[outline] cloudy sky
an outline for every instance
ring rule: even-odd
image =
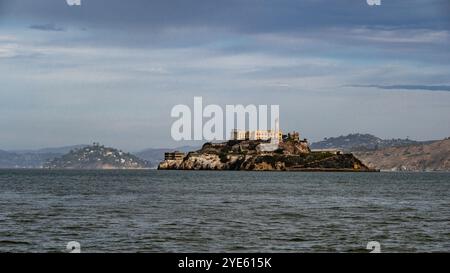
[[[98,142],[133,151],[149,147],[173,147],[187,144],[174,142],[170,136],[171,119],[170,111],[175,104],[193,105],[193,96],[203,96],[204,104],[280,104],[281,125],[284,130],[299,130],[303,136],[314,142],[325,137],[358,132],[369,133],[385,138],[439,139],[450,136],[450,0],[383,0],[381,6],[369,7],[364,0],[160,0],[82,0],[81,7],[69,7],[64,0],[0,0],[0,150],[24,149]]]

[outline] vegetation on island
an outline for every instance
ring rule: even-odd
[[[402,139],[399,138],[395,139],[382,139],[370,134],[366,134],[357,133],[344,136],[325,138],[324,140],[311,144],[311,149],[340,149],[347,152],[362,151],[370,151],[382,149],[392,147],[402,147],[406,146],[431,143],[432,141],[421,142],[409,139],[410,138]]]
[[[73,150],[62,156],[49,161],[44,166],[44,168],[51,169],[145,169],[150,167],[149,163],[129,153],[123,152],[123,151],[101,145],[95,142],[93,145]]]

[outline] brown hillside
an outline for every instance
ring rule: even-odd
[[[444,139],[446,140],[437,141],[430,144],[422,144],[403,147],[394,147],[368,152],[358,152],[354,153],[362,162],[369,166],[383,170],[402,171],[450,171],[450,139]]]

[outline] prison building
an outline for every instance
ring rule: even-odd
[[[232,133],[232,140],[264,140],[277,139],[278,141],[282,141],[282,139],[283,135],[281,131],[269,130],[243,131],[245,130],[233,130]]]

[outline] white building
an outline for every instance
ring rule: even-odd
[[[271,130],[260,130],[252,131],[236,130],[236,129],[232,131],[231,139],[234,140],[265,140],[276,139],[279,141],[283,140],[282,139],[282,132],[278,130],[279,131]]]

